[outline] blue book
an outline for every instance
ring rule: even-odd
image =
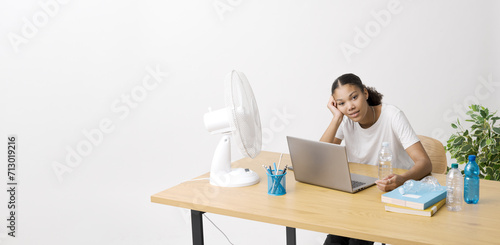
[[[441,190],[422,193],[416,194],[401,194],[399,189],[403,187],[399,187],[385,194],[384,193],[381,197],[383,203],[398,205],[403,207],[407,207],[415,209],[424,210],[445,198],[447,193],[446,188],[442,188]]]

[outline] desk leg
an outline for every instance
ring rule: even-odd
[[[203,216],[202,216],[204,212],[193,210],[191,210],[192,233],[193,245],[204,245],[203,232]]]
[[[296,229],[291,227],[286,227],[286,235],[287,245],[296,245]]]

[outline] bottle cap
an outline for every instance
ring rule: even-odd
[[[455,168],[458,169],[458,164],[457,163],[453,163],[452,165],[451,163],[451,168]]]
[[[384,147],[388,147],[389,146],[389,142],[382,142],[382,146]]]
[[[469,155],[468,157],[469,161],[475,161],[476,159],[476,155]]]

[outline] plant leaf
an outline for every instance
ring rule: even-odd
[[[453,143],[454,146],[458,146],[462,144],[464,141],[464,137],[462,136],[460,136],[456,138]]]
[[[489,109],[477,104],[471,104],[466,114],[470,116],[465,121],[470,123],[468,127],[463,127],[466,125],[461,125],[458,118],[455,122],[451,123],[451,127],[457,131],[447,140],[445,148],[450,154],[452,159],[455,159],[457,163],[464,164],[468,162],[468,155],[477,155],[476,161],[480,169],[480,178],[495,180],[500,181],[500,127],[495,125],[496,121],[500,121],[500,116],[496,116],[497,112],[491,113]]]
[[[483,157],[479,159],[475,159],[480,163],[478,165],[482,168],[484,169],[486,166],[486,162],[487,164],[486,158]]]
[[[483,130],[479,129],[478,129],[474,131],[473,136],[477,136],[475,137],[483,135]]]
[[[485,172],[489,175],[493,175],[494,173],[494,169],[492,167],[488,167],[488,165],[485,169],[486,171]]]
[[[480,114],[482,118],[486,118],[488,115],[486,111],[484,110],[480,110]]]
[[[491,123],[492,127],[496,122],[496,121],[500,119],[500,117],[492,117],[491,119],[492,121],[492,125]]]
[[[464,145],[463,146],[460,150],[462,152],[466,154],[467,154],[467,153],[471,148],[472,150],[472,145],[468,144]]]
[[[465,156],[462,155],[458,157],[456,158],[455,158],[459,164],[463,164],[467,162],[466,161]]]
[[[479,141],[479,146],[482,148],[484,148],[486,144],[486,140],[485,139],[481,139],[480,143]]]

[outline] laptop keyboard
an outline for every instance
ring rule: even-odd
[[[352,183],[352,187],[355,188],[359,187],[360,186],[365,184],[364,182],[356,181],[352,180],[351,183]]]

